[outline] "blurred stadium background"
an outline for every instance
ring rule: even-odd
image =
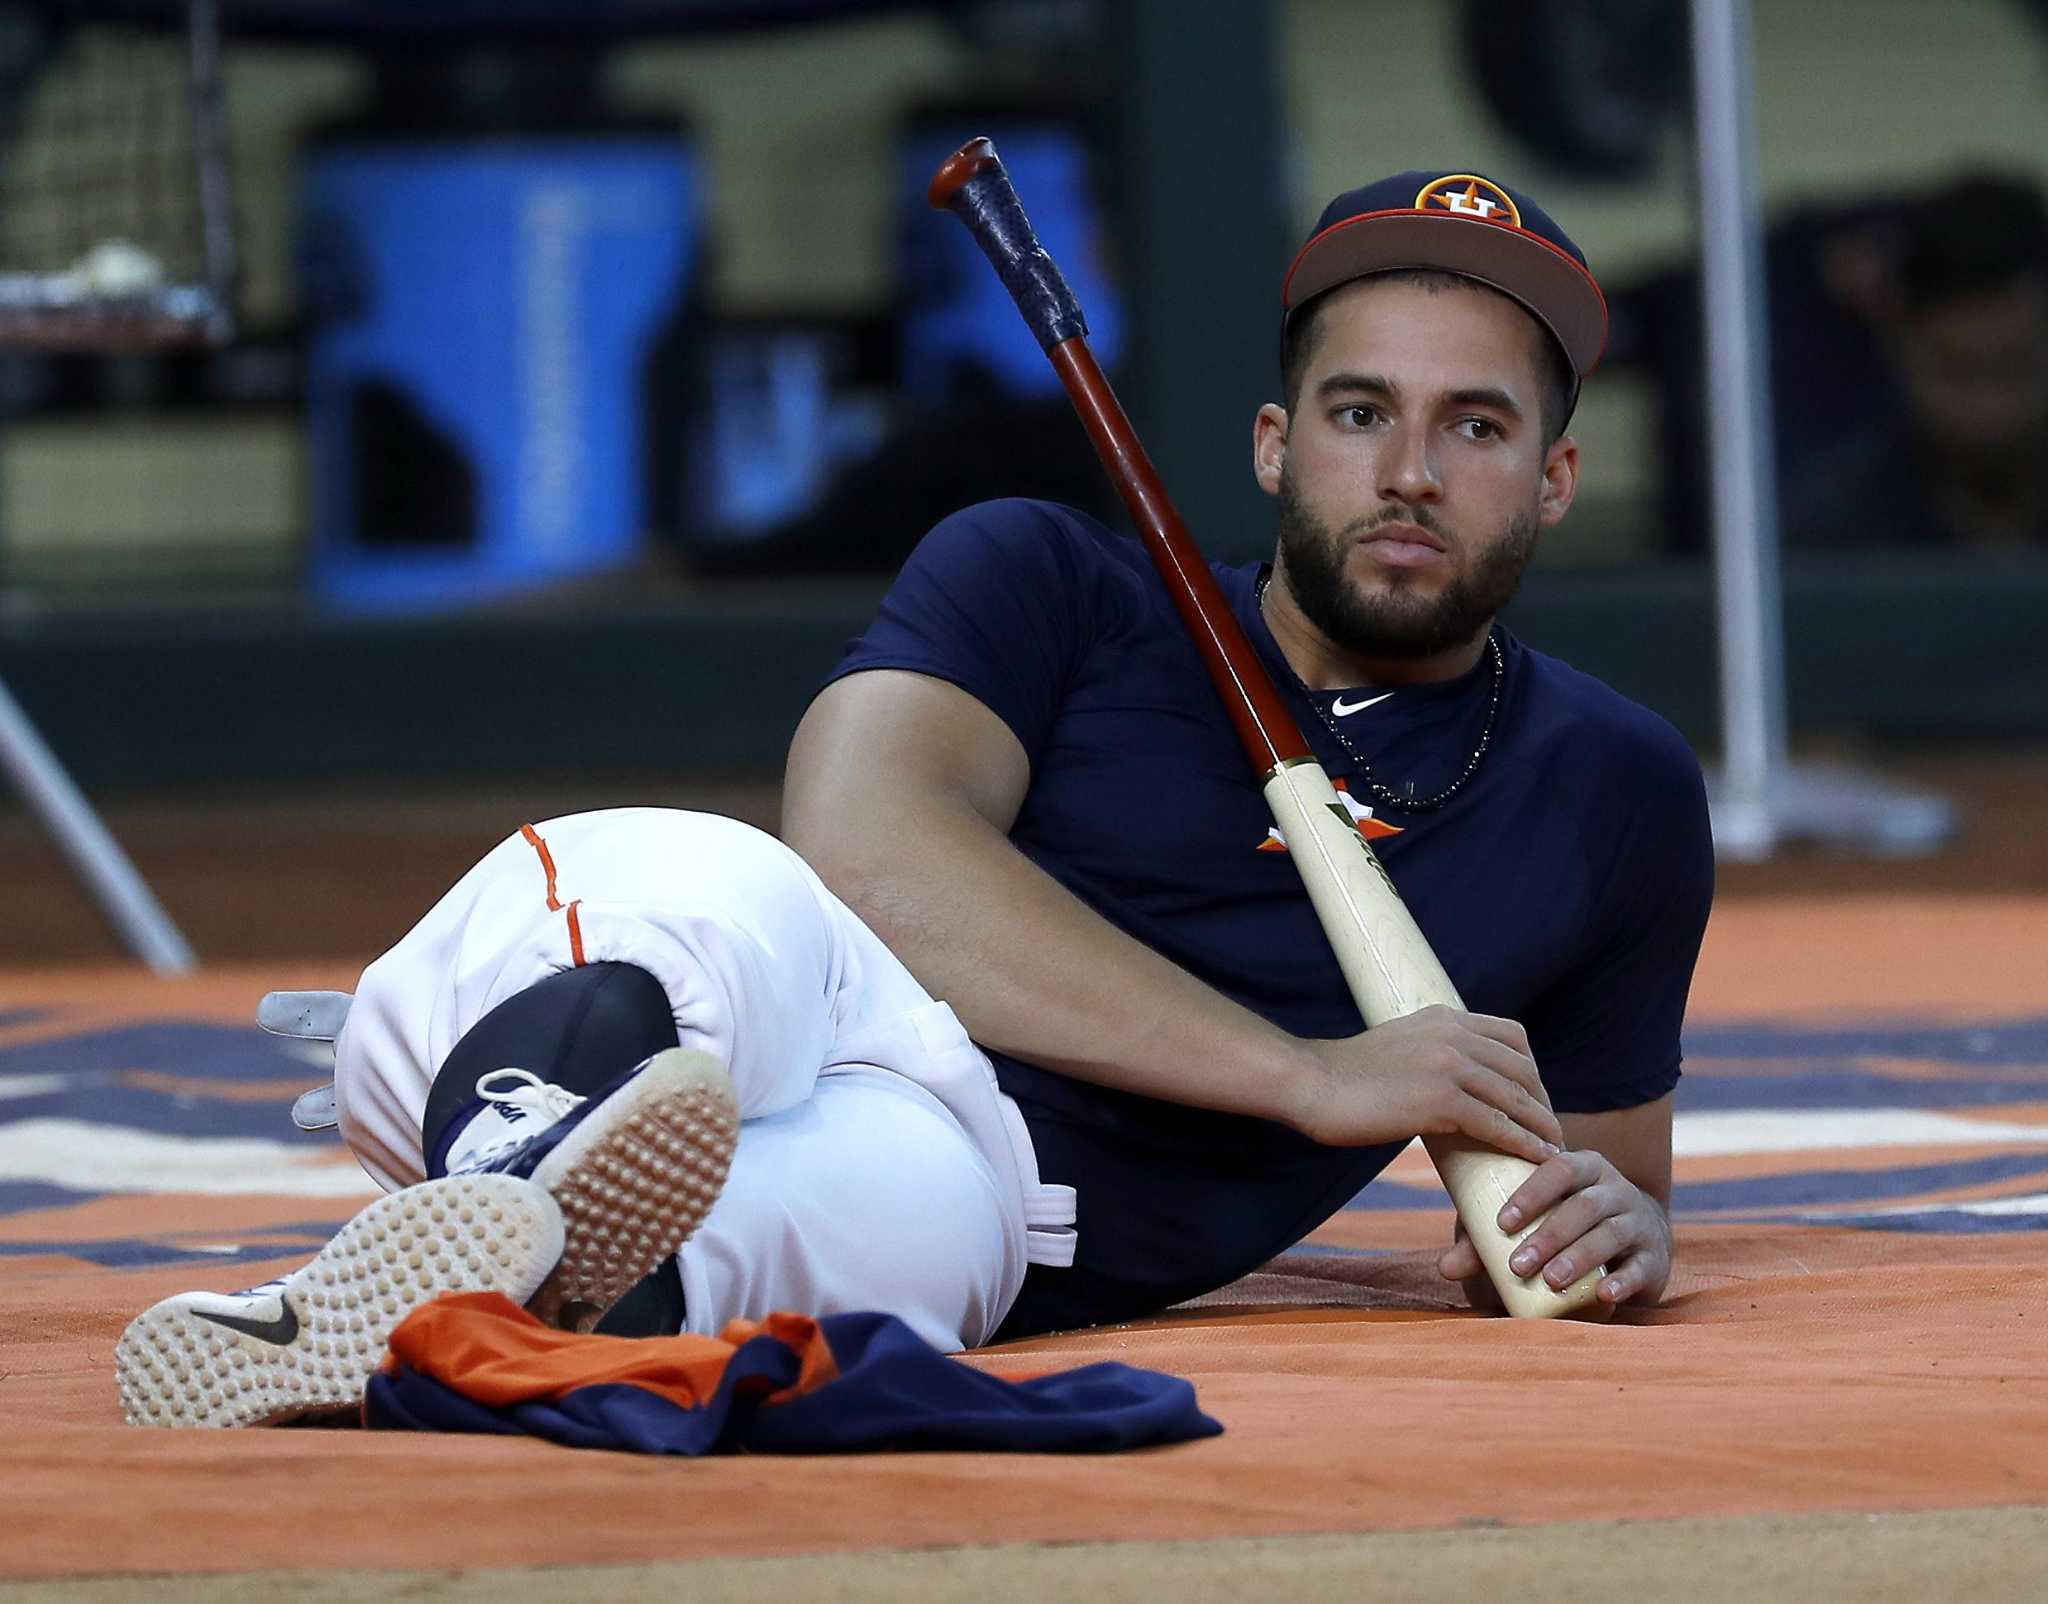
[[[573,7],[516,0],[219,0],[218,124],[233,260],[207,232],[183,3],[0,0],[0,271],[119,298],[144,282],[218,284],[230,337],[155,345],[137,327],[15,324],[0,354],[0,678],[103,814],[203,959],[370,955],[483,850],[522,820],[626,800],[712,807],[772,826],[783,746],[811,691],[925,526],[966,500],[1024,492],[1114,510],[1047,370],[956,227],[921,211],[924,180],[961,137],[994,134],[1048,243],[1074,276],[1123,395],[1189,522],[1216,556],[1262,553],[1271,527],[1246,465],[1249,416],[1272,389],[1278,275],[1324,200],[1368,177],[1412,166],[1470,167],[1535,191],[1584,246],[1615,308],[1614,339],[1577,418],[1587,487],[1510,615],[1516,629],[1669,715],[1709,758],[1720,745],[1686,9],[1642,0],[1243,0],[1195,7],[1162,0],[586,0]],[[1963,834],[1930,858],[1797,848],[1728,868],[1723,889],[2048,888],[2048,658],[2038,627],[2048,596],[2048,13],[2041,0],[1866,0],[1854,9],[1754,0],[1754,69],[1791,743],[1949,797]],[[28,915],[0,929],[0,962],[114,957],[121,944],[16,794],[0,798],[0,873]]]

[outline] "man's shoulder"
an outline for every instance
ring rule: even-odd
[[[1062,503],[1032,498],[1010,497],[971,504],[947,516],[927,535],[925,544],[947,547],[977,545],[1030,555],[1051,551],[1072,552],[1087,557],[1108,557],[1125,542],[1103,523],[1086,513]]]
[[[1530,688],[1530,703],[1546,738],[1568,747],[1573,765],[1580,772],[1597,768],[1609,781],[1640,790],[1679,787],[1696,792],[1703,784],[1699,762],[1686,738],[1667,719],[1591,674],[1561,659],[1523,644],[1522,649]]]
[[[928,533],[898,578],[898,593],[943,593],[976,608],[1022,609],[1085,620],[1091,636],[1150,629],[1171,612],[1164,587],[1142,544],[1084,512],[1058,502],[1026,498],[1007,498],[972,504],[946,517]]]

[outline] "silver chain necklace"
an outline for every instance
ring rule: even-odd
[[[1491,695],[1484,725],[1477,745],[1460,774],[1448,786],[1431,798],[1421,799],[1401,796],[1375,779],[1367,762],[1353,745],[1342,728],[1281,652],[1282,660],[1299,691],[1354,765],[1354,777],[1363,783],[1376,804],[1412,813],[1436,812],[1469,781],[1489,748],[1504,679],[1504,656],[1494,631],[1489,627],[1487,641],[1493,668]],[[1255,586],[1255,607],[1262,609],[1264,593],[1273,575],[1269,568]]]

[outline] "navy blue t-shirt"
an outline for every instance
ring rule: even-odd
[[[1351,1036],[1364,1027],[1289,856],[1275,849],[1265,800],[1219,697],[1141,544],[1063,506],[1013,499],[976,506],[948,518],[926,537],[833,677],[874,669],[910,670],[958,685],[1005,721],[1030,759],[1030,781],[1010,838],[1034,862],[1115,925],[1260,1015],[1301,1037]],[[1469,1009],[1519,1019],[1559,1112],[1622,1110],[1664,1096],[1678,1081],[1680,1022],[1711,898],[1712,854],[1700,768],[1683,740],[1664,720],[1496,627],[1506,663],[1489,750],[1468,782],[1436,813],[1377,812],[1398,830],[1373,844]],[[1294,1244],[1352,1198],[1401,1147],[1325,1148],[1276,1123],[1117,1092],[991,1052],[1000,1082],[1026,1116],[1044,1179],[1078,1189],[1078,1253],[1072,1269],[1033,1268],[1002,1336],[1134,1317],[1226,1283]],[[1454,683],[1315,695],[1389,790],[1430,798],[1459,776],[1484,730],[1494,677],[1490,654]],[[1254,600],[1262,565],[1211,568],[1323,765],[1341,786],[1356,765],[1301,693]]]

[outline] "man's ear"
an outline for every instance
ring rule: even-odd
[[[1546,452],[1538,514],[1539,527],[1551,527],[1563,518],[1574,500],[1578,481],[1579,453],[1576,440],[1566,434],[1552,444]]]
[[[1254,474],[1259,485],[1270,496],[1278,493],[1286,446],[1289,417],[1287,411],[1275,402],[1261,405],[1255,416],[1253,436]]]

